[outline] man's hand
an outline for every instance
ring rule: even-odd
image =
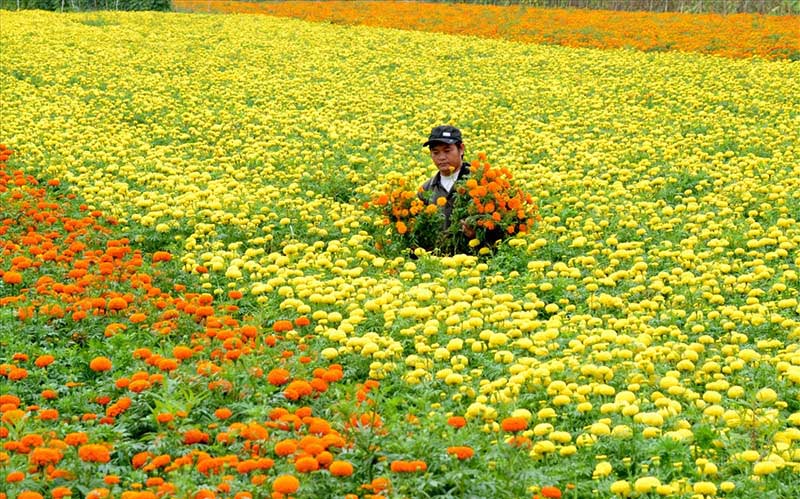
[[[467,238],[472,239],[475,237],[476,233],[475,229],[467,224],[465,220],[461,220],[461,229]]]

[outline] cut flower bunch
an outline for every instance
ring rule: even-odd
[[[464,242],[470,248],[480,247],[485,253],[489,246],[513,234],[526,233],[540,217],[531,195],[514,184],[510,171],[505,168],[492,168],[484,153],[478,153],[478,160],[472,162],[470,175],[456,185],[456,190],[451,218],[454,222],[447,229],[453,251],[464,250]],[[455,222],[461,220],[461,224]]]
[[[443,211],[446,199],[442,197],[430,204],[424,201],[424,194],[419,187],[416,191],[409,190],[405,179],[390,178],[385,192],[374,199],[370,204],[380,212],[383,226],[388,228],[379,239],[379,246],[396,245],[407,248],[419,247],[428,250],[437,250],[444,253],[463,253],[477,251],[484,254],[491,251],[491,246],[512,235],[527,232],[540,217],[531,195],[514,184],[510,171],[505,168],[492,168],[484,153],[478,153],[478,159],[471,163],[469,175],[462,178],[454,186],[450,224],[446,223]]]
[[[426,204],[419,196],[419,190],[409,190],[406,179],[390,177],[387,182],[387,188],[385,192],[372,200],[368,205],[377,209],[381,217],[381,227],[387,227],[376,237],[378,249],[388,249],[389,247],[434,249],[439,244],[445,220],[439,205],[433,204]]]

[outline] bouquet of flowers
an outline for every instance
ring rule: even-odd
[[[486,248],[514,234],[527,232],[539,218],[538,209],[530,195],[514,184],[511,173],[505,168],[492,168],[484,153],[480,153],[477,160],[472,162],[469,176],[462,182],[457,183],[449,231],[454,250],[462,250],[465,243],[468,248]]]
[[[436,204],[426,204],[419,195],[419,189],[411,190],[406,187],[406,178],[390,178],[385,192],[372,200],[368,205],[377,208],[382,216],[381,225],[387,228],[377,240],[379,246],[393,245],[396,243],[403,247],[410,248],[422,247],[427,250],[433,250],[436,246],[444,225],[444,217]]]
[[[398,243],[404,247],[411,248],[421,247],[427,250],[439,250],[446,253],[487,252],[492,245],[514,234],[527,232],[539,218],[537,208],[529,194],[513,184],[511,172],[504,168],[492,168],[483,152],[471,163],[470,174],[457,182],[453,188],[453,206],[448,226],[441,209],[446,198],[439,198],[435,204],[428,204],[420,194],[420,188],[412,190],[408,188],[405,178],[390,178],[385,191],[366,205],[376,208],[381,216],[383,231],[378,240],[378,246]]]

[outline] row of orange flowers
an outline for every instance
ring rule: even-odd
[[[268,488],[270,497],[279,498],[304,492],[323,476],[348,481],[339,488],[352,490],[348,497],[387,497],[395,479],[388,475],[366,476],[360,470],[380,449],[371,446],[359,455],[356,442],[366,434],[389,438],[391,430],[386,428],[372,393],[380,388],[379,381],[347,379],[344,366],[324,361],[308,348],[310,319],[274,319],[266,330],[242,310],[243,293],[233,290],[223,296],[194,291],[191,280],[182,285],[177,265],[165,250],[146,255],[115,233],[116,221],[83,205],[56,180],[43,183],[19,170],[10,170],[6,163],[12,152],[0,144],[0,194],[5,218],[0,222],[0,313],[12,316],[21,335],[34,335],[21,349],[0,357],[0,499],[12,497],[31,499],[75,497],[80,487],[89,487],[85,498],[157,498],[188,494],[172,479],[179,473],[195,473],[193,499],[265,497],[257,491]],[[211,395],[216,401],[202,411],[178,405],[152,410],[149,405],[168,395],[177,383]],[[477,452],[458,437],[474,431],[460,415],[448,420],[455,439],[441,452],[457,462],[472,460]],[[324,398],[332,386],[350,383],[354,405],[352,412],[324,418],[317,415],[332,402]],[[267,419],[253,418],[233,409],[248,388],[269,394]],[[415,455],[385,460],[385,471],[398,476],[428,472],[428,462]],[[146,447],[104,430],[140,425],[143,418],[151,421]],[[514,434],[528,427],[526,421],[508,418],[501,423],[504,431]],[[48,340],[34,336],[47,329],[58,329],[59,335]],[[518,435],[507,442],[525,452],[525,437]],[[543,488],[543,497],[560,497],[558,487]],[[241,361],[256,355],[259,363],[245,369]],[[246,387],[236,384],[247,369]],[[85,482],[87,476],[98,477],[91,485]],[[67,402],[77,395],[80,405]],[[71,357],[86,358],[76,365]]]
[[[552,9],[512,6],[497,6],[454,3],[450,5],[414,2],[337,1],[315,2],[292,1],[282,2],[247,2],[224,0],[173,0],[174,6],[180,10],[263,14],[317,21],[323,21],[507,39],[529,43],[554,44],[575,47],[608,48],[631,48],[648,51],[690,51],[737,58],[757,56],[769,59],[795,58],[800,56],[800,42],[796,16],[772,16],[757,14],[739,14],[731,15]]]
[[[62,395],[95,382],[104,386],[115,372],[114,359],[97,354],[87,364],[95,379],[71,379],[60,388],[48,380],[67,361],[49,353],[14,352],[9,361],[0,363],[0,381],[4,385],[0,399],[0,475],[8,488],[17,483],[36,483],[38,490],[0,491],[0,498],[13,497],[64,497],[72,496],[76,490],[64,482],[80,482],[76,464],[111,464],[118,442],[92,440],[92,427],[114,424],[145,401],[138,394],[163,386],[182,365],[194,361],[194,371],[203,378],[206,390],[233,391],[234,385],[219,375],[231,362],[254,351],[285,346],[282,334],[311,324],[307,318],[275,321],[269,335],[261,334],[260,328],[235,318],[241,293],[232,290],[226,303],[216,304],[212,294],[191,292],[180,283],[165,291],[155,284],[162,280],[160,266],[172,259],[169,253],[160,251],[146,257],[125,239],[113,239],[113,221],[82,205],[73,210],[74,196],[61,191],[59,181],[51,180],[45,186],[19,169],[9,172],[5,164],[12,152],[0,145],[0,194],[4,202],[0,247],[2,251],[0,307],[13,308],[18,322],[52,325],[64,320],[72,334],[101,322],[103,339],[143,330],[156,337],[192,331],[186,345],[175,345],[168,356],[151,351],[154,344],[135,346],[128,354],[137,361],[131,374],[116,372],[110,392],[95,397],[82,414],[66,414],[55,408]],[[289,369],[312,364],[312,356],[303,354],[303,345],[297,345],[298,358],[293,350],[276,350],[277,365],[264,376],[270,385],[279,388],[288,405],[272,408],[267,422],[237,421],[223,425],[234,414],[225,406],[213,411],[217,422],[202,428],[187,410],[154,414],[159,427],[178,432],[187,450],[176,448],[173,453],[138,452],[129,463],[116,463],[118,469],[141,470],[150,475],[144,483],[131,482],[118,473],[104,475],[103,486],[92,489],[86,497],[165,497],[176,491],[164,475],[187,465],[209,477],[229,468],[248,475],[254,487],[264,484],[275,461],[266,454],[290,460],[298,474],[327,469],[332,476],[343,477],[353,474],[353,463],[334,456],[350,445],[333,422],[314,416],[310,406],[291,407],[292,402],[303,403],[343,378],[342,366],[335,364],[313,368],[310,378],[301,377]],[[301,481],[291,473],[273,478],[271,486],[276,498],[298,490]],[[240,453],[217,456],[201,449],[212,441],[212,428],[214,442],[231,445],[237,441]],[[214,489],[200,488],[194,497],[213,497],[230,490],[223,479]],[[64,433],[61,421],[77,419],[87,430]],[[33,394],[25,381],[30,378],[54,387]],[[15,456],[25,456],[25,469],[10,469],[19,461]],[[20,436],[17,432],[22,427],[32,429]],[[252,376],[264,377],[260,368]]]

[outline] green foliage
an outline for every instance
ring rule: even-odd
[[[55,11],[80,11],[103,10],[132,11],[143,11],[147,10],[160,11],[168,11],[172,9],[172,5],[170,0],[0,0],[0,9],[31,9]]]

